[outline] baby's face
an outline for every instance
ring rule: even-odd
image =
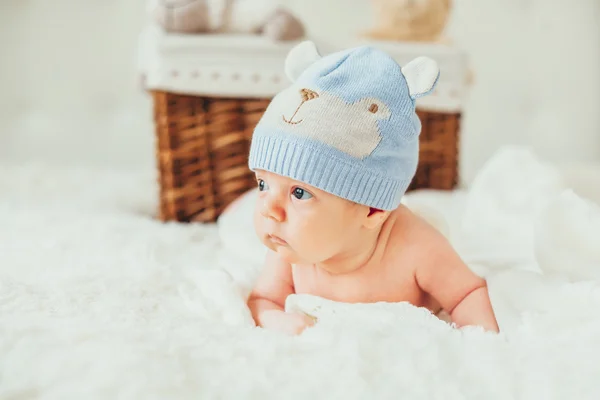
[[[255,229],[259,237],[266,246],[277,253],[289,263],[297,264],[322,262],[346,250],[348,243],[352,243],[361,230],[365,216],[369,211],[364,206],[351,202],[307,185],[279,175],[258,170],[256,174],[259,190],[254,216]]]

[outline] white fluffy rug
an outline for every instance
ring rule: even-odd
[[[241,231],[249,225],[244,202],[217,226],[162,224],[152,218],[155,207],[154,175],[115,171],[61,170],[44,167],[0,167],[0,399],[304,399],[308,398],[381,399],[600,399],[600,315],[600,287],[594,279],[599,276],[600,213],[597,206],[563,190],[561,179],[526,153],[511,152],[492,160],[468,194],[415,193],[406,200],[414,207],[430,207],[446,217],[451,238],[472,267],[488,277],[493,301],[503,333],[497,336],[474,329],[456,330],[408,304],[343,305],[308,297],[291,297],[289,305],[316,312],[320,322],[300,337],[290,338],[252,327],[243,299],[256,273],[262,250],[254,248],[251,235]],[[501,173],[511,164],[514,172]],[[221,243],[219,233],[229,239]]]

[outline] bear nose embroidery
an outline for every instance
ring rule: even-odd
[[[318,93],[312,90],[305,88],[304,88],[300,90],[300,94],[302,99],[302,101],[295,111],[291,118],[287,119],[284,114],[282,117],[284,121],[285,122],[289,124],[298,124],[302,122],[302,119],[298,121],[293,120],[296,115],[304,103],[319,97]]]
[[[304,102],[314,99],[319,97],[318,93],[309,89],[308,89],[305,88],[300,90],[301,96]]]

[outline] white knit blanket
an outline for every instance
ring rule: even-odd
[[[153,173],[55,169],[41,166],[0,167],[0,399],[333,399],[405,399],[600,399],[600,362],[600,286],[596,283],[600,229],[600,210],[571,193],[562,194],[559,179],[525,154],[504,154],[491,163],[470,192],[445,195],[434,193],[415,194],[408,199],[414,207],[427,206],[446,216],[452,240],[472,266],[489,279],[491,295],[503,333],[495,336],[476,329],[458,330],[407,304],[346,305],[307,296],[290,296],[287,306],[315,314],[320,322],[299,337],[289,338],[253,327],[243,300],[257,271],[261,253],[241,231],[249,219],[233,213],[218,226],[163,224],[153,219],[156,192]],[[562,276],[541,273],[571,271]],[[503,168],[513,163],[513,176]],[[242,204],[238,209],[241,214],[249,204]]]

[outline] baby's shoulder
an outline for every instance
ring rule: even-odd
[[[428,238],[437,237],[440,233],[429,221],[417,214],[407,207],[402,205],[395,209],[390,216],[392,227],[392,234],[400,238],[405,237],[407,238],[422,239],[422,237]]]
[[[438,250],[445,247],[446,239],[444,235],[425,219],[416,214],[405,206],[402,205],[390,215],[392,225],[390,229],[390,233],[388,241],[388,247],[392,253],[418,255],[425,255],[430,251]]]

